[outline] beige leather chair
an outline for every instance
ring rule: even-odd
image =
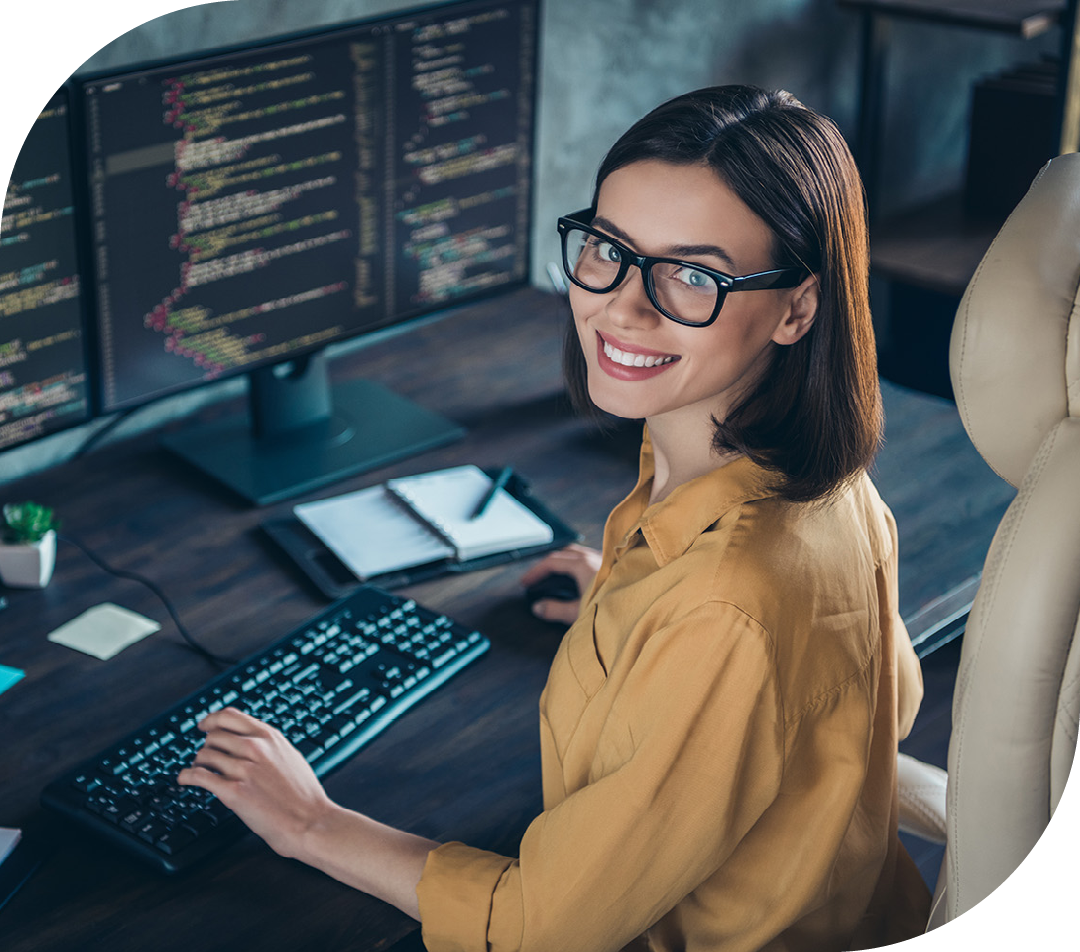
[[[993,537],[964,637],[955,691],[947,773],[901,756],[901,827],[947,844],[929,928],[955,918],[986,898],[1018,867],[1043,833],[1060,799],[1073,760],[1080,718],[1080,153],[1051,160],[996,237],[961,301],[951,340],[950,367],[958,409],[969,437],[991,467],[1019,490]]]

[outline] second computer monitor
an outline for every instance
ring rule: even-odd
[[[67,96],[62,89],[50,100],[31,129],[16,160],[5,198],[0,233],[0,451],[85,421],[90,414],[80,270],[77,253],[76,209],[73,194]]]

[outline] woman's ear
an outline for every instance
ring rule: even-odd
[[[781,345],[790,345],[795,343],[807,333],[816,318],[820,303],[820,287],[817,275],[811,274],[792,290],[788,309],[782,321],[776,329],[771,339]]]

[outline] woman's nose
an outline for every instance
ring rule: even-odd
[[[636,266],[631,266],[622,282],[608,294],[608,299],[605,308],[610,318],[616,322],[627,326],[639,324],[643,321],[653,322],[664,319],[655,308],[647,295],[642,271]]]

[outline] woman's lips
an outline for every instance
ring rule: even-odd
[[[612,338],[606,338],[597,332],[597,353],[599,366],[609,376],[623,380],[643,380],[656,376],[680,359],[678,356],[629,345]]]

